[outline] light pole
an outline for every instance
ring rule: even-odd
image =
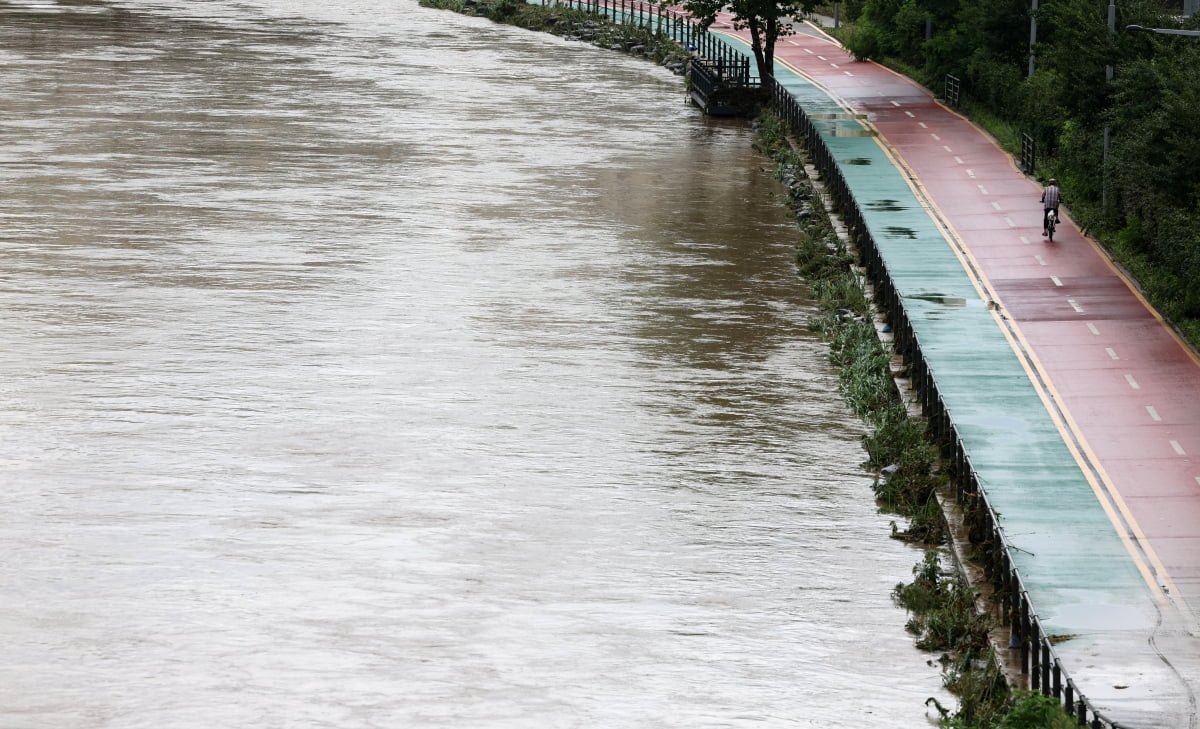
[[[1107,177],[1108,163],[1111,141],[1111,126],[1105,125],[1103,135],[1102,189],[1102,212],[1107,216],[1108,208],[1108,198]],[[1115,21],[1116,15],[1115,0],[1109,0],[1108,11],[1108,27],[1110,34],[1116,31]],[[1113,67],[1110,62],[1105,68],[1106,80],[1110,85],[1113,78]]]
[[[1107,169],[1111,142],[1111,127],[1107,125],[1104,128],[1103,151],[1102,200],[1102,210],[1107,215],[1108,207]],[[1158,34],[1200,37],[1200,30],[1192,30],[1153,28],[1136,25],[1126,25],[1125,30],[1131,32],[1145,32]],[[1115,32],[1115,0],[1109,0],[1108,13],[1108,25],[1110,33]],[[1106,80],[1111,84],[1113,77],[1113,67],[1110,63],[1106,68]],[[1190,4],[1195,5],[1195,0],[1191,0]]]
[[[1125,26],[1125,31],[1138,32],[1144,32],[1168,35],[1175,35],[1196,37],[1200,37],[1200,30],[1189,30],[1175,29],[1153,28],[1145,27],[1138,25],[1129,25]]]
[[[1036,15],[1038,10],[1039,4],[1038,0],[1031,0],[1030,31],[1028,71],[1028,77],[1032,78],[1035,72],[1035,48],[1037,40],[1037,22]]]

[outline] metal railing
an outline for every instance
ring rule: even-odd
[[[675,9],[637,0],[546,0],[547,4],[578,9],[618,23],[635,26],[671,40],[689,52],[693,63],[706,67],[712,78],[721,80],[725,85],[752,86],[761,83],[745,54],[716,34],[701,30],[691,14]]]
[[[733,87],[757,87],[760,83],[755,79],[751,79],[748,59],[743,59],[739,62],[715,62],[702,61],[693,64],[691,71],[692,87],[707,99],[718,89]]]
[[[949,74],[945,75],[944,90],[944,98],[947,104],[952,107],[957,108],[960,102],[961,82],[959,78]]]
[[[1011,556],[1014,550],[982,488],[950,412],[940,394],[937,379],[923,356],[917,331],[910,320],[860,208],[836,160],[813,121],[797,101],[781,84],[772,81],[770,90],[773,110],[786,121],[794,133],[800,135],[842,214],[847,231],[875,292],[876,302],[893,328],[893,348],[910,367],[912,380],[931,432],[952,464],[951,479],[971,540],[982,546],[986,556],[985,577],[1003,601],[1002,623],[1011,627],[1011,648],[1020,651],[1021,673],[1028,677],[1028,688],[1056,699],[1079,726],[1095,729],[1129,729],[1095,709],[1068,674],[1055,651],[1052,640],[1043,629]]]
[[[1036,147],[1034,138],[1028,133],[1022,133],[1021,140],[1020,169],[1028,175],[1033,175],[1035,171]]]

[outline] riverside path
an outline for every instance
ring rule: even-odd
[[[835,160],[875,243],[975,477],[991,505],[1030,607],[1047,639],[1043,663],[1053,663],[1094,711],[1089,726],[1196,728],[1200,668],[1200,360],[1155,312],[1097,244],[1066,219],[1051,243],[1041,235],[1040,185],[1022,173],[992,139],[914,82],[871,62],[857,62],[831,38],[812,26],[779,41],[776,79],[807,113]],[[712,29],[748,51],[745,38],[723,18]]]

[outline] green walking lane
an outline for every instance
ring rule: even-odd
[[[1019,171],[990,138],[911,81],[873,63],[856,61],[824,33],[811,27],[781,40],[776,49],[776,78],[815,124],[842,171],[903,304],[921,351],[982,488],[996,513],[1033,609],[1063,666],[1080,693],[1108,720],[1128,727],[1197,727],[1197,696],[1200,683],[1200,467],[1192,457],[1200,454],[1200,361],[1152,311],[1097,245],[1066,220],[1052,243],[1041,237],[1040,186]],[[734,31],[726,16],[712,27],[750,53],[745,33]]]

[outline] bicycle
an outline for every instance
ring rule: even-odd
[[[1046,230],[1049,241],[1053,242],[1056,227],[1058,220],[1058,215],[1057,211],[1051,209],[1046,212]]]

